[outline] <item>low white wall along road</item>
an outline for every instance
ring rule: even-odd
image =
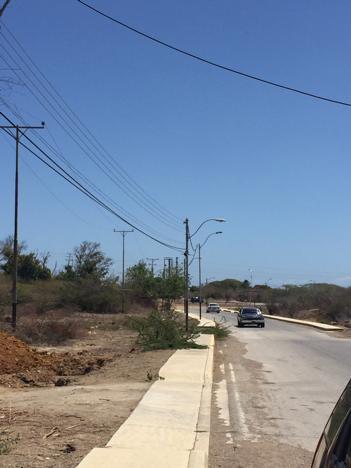
[[[152,385],[131,415],[113,436],[104,448],[94,448],[77,467],[82,468],[205,468],[208,464],[210,417],[214,340],[213,335],[201,335],[197,342],[208,347],[203,349],[189,349],[176,351],[161,369],[159,373],[160,379]]]

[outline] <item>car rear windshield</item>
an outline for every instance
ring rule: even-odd
[[[215,303],[211,303],[210,302],[209,307],[219,307],[219,305]]]
[[[241,313],[244,315],[246,315],[257,314],[258,310],[259,309],[242,309]]]

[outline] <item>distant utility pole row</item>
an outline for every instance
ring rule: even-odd
[[[160,259],[158,258],[146,258],[147,261],[149,261],[149,265],[151,266],[151,271],[153,275],[154,273],[154,264]]]
[[[170,277],[173,270],[175,269],[175,273],[178,274],[179,270],[179,259],[177,256],[175,259],[175,268],[174,265],[174,258],[172,257],[164,257],[163,274],[164,279],[166,277],[166,273],[168,273],[168,277]]]
[[[165,279],[166,275],[167,272],[169,277],[174,268],[174,262],[175,264],[175,271],[177,275],[179,271],[179,259],[177,256],[175,259],[172,257],[164,257],[163,262],[163,266],[162,275]],[[158,260],[159,262],[159,258],[155,258],[149,257],[145,259],[149,262],[149,265],[151,269],[152,274],[154,274],[155,270],[155,265]]]
[[[14,330],[16,329],[17,319],[17,305],[18,301],[17,294],[18,262],[18,222],[19,200],[19,150],[20,136],[24,135],[25,132],[30,129],[43,129],[45,125],[43,121],[40,126],[30,126],[8,125],[0,126],[3,130],[15,139],[16,143],[15,172],[15,204],[14,221],[13,252],[14,258],[12,282],[12,312],[11,323]],[[7,1],[0,11],[0,17],[9,2]],[[15,137],[11,131],[10,130],[15,130]]]

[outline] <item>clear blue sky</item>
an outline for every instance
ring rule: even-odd
[[[76,1],[12,0],[3,20],[38,66],[96,137],[133,178],[179,219],[179,231],[164,225],[128,198],[101,172],[85,156],[30,93],[34,86],[21,74],[21,84],[1,90],[0,97],[32,124],[46,121],[47,127],[40,134],[76,167],[127,211],[160,233],[159,237],[183,243],[183,219],[188,216],[194,229],[205,217],[226,217],[226,225],[208,224],[193,241],[202,240],[213,230],[223,229],[224,235],[210,240],[204,249],[204,278],[249,278],[248,269],[252,267],[254,283],[261,283],[271,279],[271,284],[323,281],[351,284],[350,252],[351,148],[350,135],[351,109],[318,101],[275,89],[210,67],[149,42],[91,13]],[[258,0],[189,1],[91,0],[93,5],[150,34],[221,63],[267,78],[346,101],[351,101],[350,59],[351,37],[349,33],[350,2]],[[20,236],[33,249],[52,251],[52,261],[62,265],[66,253],[83,240],[98,241],[115,262],[115,272],[121,271],[121,239],[112,229],[126,226],[98,208],[36,161],[25,150],[21,150]],[[1,160],[0,165],[0,239],[10,234],[13,228],[14,143],[5,135],[0,135]],[[136,233],[127,238],[127,263],[134,263],[141,258],[177,255]],[[0,54],[9,60],[8,34],[2,29]],[[2,71],[2,76],[15,78],[14,72]],[[14,116],[2,102],[1,109]],[[0,69],[7,65],[0,58]],[[193,280],[198,281],[194,267]]]

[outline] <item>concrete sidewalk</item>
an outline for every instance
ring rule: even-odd
[[[196,342],[208,346],[204,349],[189,349],[176,351],[161,369],[159,373],[160,379],[153,384],[130,416],[113,436],[104,448],[94,448],[77,467],[82,468],[207,468],[209,440],[214,340],[213,335],[201,335]]]

